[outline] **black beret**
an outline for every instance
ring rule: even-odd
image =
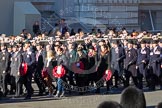
[[[98,42],[106,42],[104,41],[106,40],[102,39]]]
[[[162,43],[162,39],[160,39],[159,42]]]
[[[25,43],[26,44],[31,44],[30,40],[26,40]]]
[[[97,43],[97,40],[96,39],[92,39],[92,43]]]
[[[14,47],[18,48],[19,47],[18,44],[15,43],[11,46]]]
[[[152,44],[158,44],[159,41],[157,40],[152,40]]]
[[[93,46],[89,46],[89,49],[93,49],[94,51],[94,47]]]
[[[36,46],[41,46],[41,44],[40,43],[36,43]]]
[[[12,45],[8,45],[7,48],[12,48],[13,46]]]
[[[146,42],[147,41],[143,40],[139,43],[144,44],[146,44]]]
[[[128,40],[129,45],[130,44],[134,44],[133,40]]]
[[[118,40],[112,40],[111,43],[116,44],[120,43],[119,42]]]

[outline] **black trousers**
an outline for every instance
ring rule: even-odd
[[[137,76],[138,82],[138,87],[139,89],[143,89],[143,75],[140,73],[138,73],[138,78]]]
[[[115,78],[115,87],[118,87],[118,83],[119,77],[118,70],[117,72],[115,69],[113,77],[114,75]]]
[[[8,92],[8,90],[7,86],[10,82],[8,81],[10,81],[10,77],[9,73],[6,73],[1,75],[1,82],[2,80],[1,84],[3,89],[3,93],[5,97],[6,96]]]
[[[68,78],[70,85],[75,85],[73,78],[74,73],[72,71],[68,71]]]
[[[39,89],[39,93],[43,93],[45,91],[45,87],[46,87],[42,77],[41,74],[41,70],[36,70],[36,72],[34,74],[34,80],[36,83]]]
[[[125,70],[125,79],[126,77],[125,83],[125,87],[128,87],[129,85],[130,77],[132,77],[133,81],[135,86],[138,87],[138,83],[137,78],[136,76],[133,76],[131,72],[127,70]]]
[[[23,80],[21,76],[13,76],[12,79],[13,84],[14,82],[13,86],[15,84],[16,91],[15,92],[15,96],[19,96],[23,93],[22,86],[22,82]]]
[[[27,92],[27,97],[31,97],[32,93],[33,95],[32,82],[32,75],[33,71],[31,67],[28,67],[27,74],[24,76],[23,77],[24,84],[26,88]]]

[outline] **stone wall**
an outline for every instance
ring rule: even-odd
[[[139,29],[138,24],[138,20],[139,0],[79,0],[75,0],[75,16],[82,19],[85,18],[90,19],[86,22],[89,23],[89,20],[94,20],[96,21],[92,21],[93,25],[101,25],[117,26],[124,27],[129,26],[133,27],[133,26],[138,29]]]

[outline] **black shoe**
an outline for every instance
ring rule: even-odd
[[[12,91],[10,91],[9,94],[11,95],[16,94]]]
[[[28,100],[32,98],[30,96],[26,96],[24,99],[24,100]]]
[[[13,99],[18,98],[20,98],[20,95],[16,95],[12,97]]]
[[[36,95],[38,96],[43,96],[43,92],[39,92],[40,93]]]
[[[117,89],[119,87],[116,85],[111,88],[113,88]]]
[[[98,89],[94,92],[98,94],[100,93],[100,89]]]

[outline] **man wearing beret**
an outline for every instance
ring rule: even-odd
[[[138,55],[137,60],[136,69],[140,70],[137,72],[139,72],[138,74],[138,78],[139,84],[138,86],[141,90],[143,87],[143,82],[142,84],[143,80],[143,77],[147,76],[146,75],[146,66],[148,65],[149,59],[150,50],[146,47],[146,42],[147,41],[143,40],[141,42],[141,49],[140,47],[137,51]]]
[[[31,48],[31,44],[28,40],[27,43],[26,41],[24,47],[23,60],[26,64],[27,62],[27,68],[28,66],[27,71],[27,73],[24,77],[24,83],[26,87],[27,91],[27,95],[26,95],[25,99],[31,99],[31,95],[33,94],[33,90],[31,85],[32,81],[32,74],[33,74],[36,61],[36,58],[35,53],[32,52]]]
[[[128,87],[129,86],[129,82],[131,76],[133,80],[133,81],[136,87],[137,85],[138,87],[137,76],[136,64],[137,58],[137,53],[136,49],[133,48],[133,41],[131,40],[128,41],[128,46],[125,52],[126,56],[126,57],[124,61],[125,75],[126,78],[125,87]]]
[[[113,71],[115,78],[115,87],[118,88],[118,84],[119,78],[122,78],[123,64],[124,64],[125,52],[124,48],[119,45],[119,41],[115,40],[112,42],[111,55],[111,67]]]
[[[22,55],[20,51],[18,49],[18,45],[14,44],[13,47],[13,56],[11,58],[11,67],[10,65],[11,69],[11,73],[10,74],[12,77],[13,78],[12,81],[13,82],[16,84],[16,91],[15,96],[18,97],[19,97],[22,92],[22,80],[19,69],[20,69],[20,68],[22,61]]]
[[[34,79],[39,89],[39,95],[38,93],[39,96],[43,95],[43,93],[45,90],[45,85],[43,81],[43,79],[41,75],[41,72],[44,66],[45,54],[45,52],[42,47],[38,42],[36,45],[37,52],[36,50],[36,69],[34,75]]]
[[[151,84],[150,88],[151,90],[155,90],[155,85],[160,83],[159,82],[159,81],[161,73],[161,60],[159,59],[161,59],[160,55],[162,54],[162,51],[159,45],[158,44],[159,41],[157,40],[153,40],[152,43],[153,46],[150,52],[149,66],[153,67],[152,68],[151,72],[153,77],[151,77],[152,82],[150,82]]]
[[[2,84],[3,92],[4,96],[6,96],[8,92],[7,87],[7,80],[9,68],[9,54],[6,49],[6,47],[3,43],[1,46],[0,59],[0,76],[2,79]]]

